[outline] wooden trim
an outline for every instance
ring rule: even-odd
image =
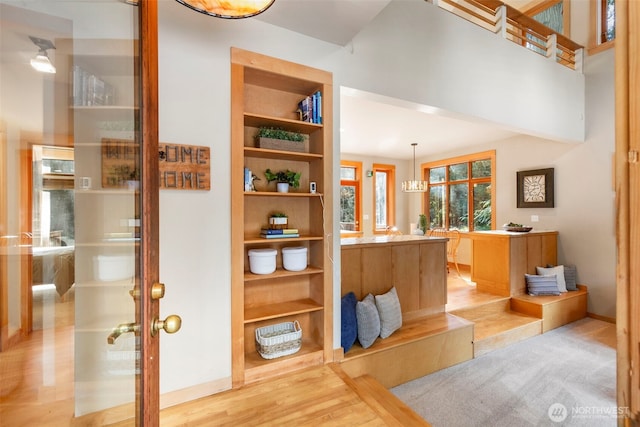
[[[636,119],[638,112],[635,98],[629,96],[631,90],[638,90],[638,77],[640,73],[640,65],[634,60],[638,47],[629,36],[630,31],[637,32],[640,21],[640,9],[635,1],[622,0],[616,3],[617,45],[615,59],[615,85],[616,101],[615,110],[616,148],[615,152],[616,172],[616,195],[617,217],[616,227],[618,254],[616,315],[617,335],[617,407],[629,407],[631,413],[637,416],[640,409],[639,370],[631,368],[640,362],[638,344],[638,330],[639,316],[637,312],[640,299],[638,288],[638,228],[639,220],[637,206],[632,203],[633,193],[639,191],[638,187],[637,172],[638,164],[630,165],[628,154],[632,148],[631,141],[640,137],[640,129]],[[635,181],[631,179],[631,168],[636,170]],[[632,205],[636,210],[631,211]]]
[[[395,174],[395,165],[390,164],[372,163],[373,178],[375,178],[375,173],[379,171],[387,173],[387,201],[386,205],[387,209],[387,226],[395,225],[396,211],[395,213],[396,207],[395,201],[396,197]],[[375,220],[376,204],[376,190],[375,179],[372,185],[373,197],[372,196],[373,204],[373,208],[372,210],[374,218],[373,225],[373,233],[384,233],[386,230],[376,228]]]
[[[158,116],[158,35],[157,0],[141,0],[139,4],[140,52],[140,104],[142,144],[141,163],[141,246],[139,252],[141,272],[140,276],[141,292],[136,309],[140,314],[139,319],[141,327],[140,337],[142,346],[140,364],[141,370],[137,403],[137,419],[141,420],[141,425],[159,425],[159,335],[151,337],[150,332],[153,319],[159,317],[159,301],[151,299],[151,286],[159,280],[159,177],[158,170],[159,166],[158,147],[159,143]]]
[[[605,316],[604,316],[589,312],[586,313],[587,317],[593,318],[599,320],[609,323],[614,324],[616,324],[616,318]]]
[[[428,180],[428,170],[432,168],[445,167],[453,164],[470,162],[490,158],[492,165],[492,173],[490,178],[491,190],[491,201],[492,205],[491,218],[492,229],[496,229],[497,207],[497,173],[496,150],[489,150],[481,152],[448,158],[429,162],[421,164],[421,176],[425,176]],[[422,211],[427,217],[427,222],[430,223],[430,213],[428,208],[429,204],[429,192],[426,192],[422,200]],[[473,199],[469,196],[469,212],[473,212]],[[448,218],[448,214],[445,219],[445,228],[449,228]],[[470,222],[469,228],[470,232],[472,228]],[[468,180],[471,183],[471,174]],[[473,193],[469,193],[471,197]]]
[[[242,280],[236,279],[231,282],[231,292],[232,386],[236,388],[244,385],[245,359],[244,332],[244,284]],[[242,65],[231,63],[231,141],[238,141],[238,143],[231,143],[231,171],[244,169],[244,145],[240,143],[244,138],[244,69]],[[231,236],[244,236],[244,226],[243,221],[233,221],[233,214],[239,219],[245,216],[244,212],[243,187],[244,183],[239,174],[234,173],[231,177],[231,210],[232,214],[231,229]],[[242,238],[231,238],[231,278],[241,278],[244,274],[244,242]]]
[[[341,180],[340,185],[354,185],[356,189],[356,227],[355,231],[362,233],[362,214],[362,194],[363,174],[362,176],[363,163],[360,161],[340,160],[340,167],[352,167],[356,169],[355,176],[355,181],[347,180]],[[350,234],[351,236],[354,234]]]

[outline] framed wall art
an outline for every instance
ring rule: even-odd
[[[554,208],[554,168],[548,168],[546,169],[541,169],[517,172],[517,208]]]

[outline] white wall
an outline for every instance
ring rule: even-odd
[[[179,313],[184,321],[181,333],[162,338],[161,391],[165,393],[208,383],[210,390],[228,387],[231,372],[230,311],[230,200],[228,176],[234,172],[230,170],[230,49],[231,45],[330,71],[334,77],[334,192],[337,199],[339,174],[340,85],[443,108],[450,112],[470,115],[563,140],[583,140],[584,77],[544,60],[532,65],[531,53],[503,40],[496,40],[470,26],[461,29],[459,20],[423,1],[395,1],[347,47],[336,46],[252,20],[220,20],[198,14],[174,2],[159,2],[160,140],[168,142],[211,146],[212,189],[208,192],[161,192],[161,278],[167,285],[167,295],[162,304],[162,314]],[[539,213],[542,226],[561,229],[560,259],[577,263],[580,277],[598,296],[598,283],[609,286],[609,260],[603,260],[604,267],[600,268],[589,257],[603,256],[599,249],[584,253],[586,244],[599,243],[605,252],[613,248],[607,231],[593,231],[593,223],[605,223],[612,229],[612,214],[597,212],[585,227],[579,227],[585,211],[593,209],[592,197],[579,198],[570,182],[581,183],[583,165],[605,167],[597,141],[580,145],[557,144],[530,137],[498,144],[499,186],[506,189],[498,201],[498,221],[516,220],[526,213],[515,208],[515,170],[534,166],[556,166],[558,187],[558,208]],[[339,314],[339,236],[336,220],[334,234],[334,312]],[[525,83],[527,68],[545,79],[539,86]],[[614,315],[597,301],[590,301],[590,308],[601,315]],[[404,222],[416,221],[415,205],[410,200]],[[334,319],[335,345],[339,346],[339,318]],[[601,180],[610,175],[610,163]],[[447,40],[457,44],[445,48]],[[339,217],[337,203],[333,215]]]

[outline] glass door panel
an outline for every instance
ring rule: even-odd
[[[0,397],[0,421],[9,425],[70,425],[73,421],[82,423],[111,422],[136,417],[136,376],[139,372],[140,348],[136,286],[139,282],[140,220],[140,157],[138,7],[121,1],[0,1],[0,245]]]

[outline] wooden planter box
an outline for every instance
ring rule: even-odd
[[[257,147],[261,148],[286,151],[305,152],[306,150],[306,141],[299,142],[295,141],[283,140],[270,138],[258,137],[256,140]]]

